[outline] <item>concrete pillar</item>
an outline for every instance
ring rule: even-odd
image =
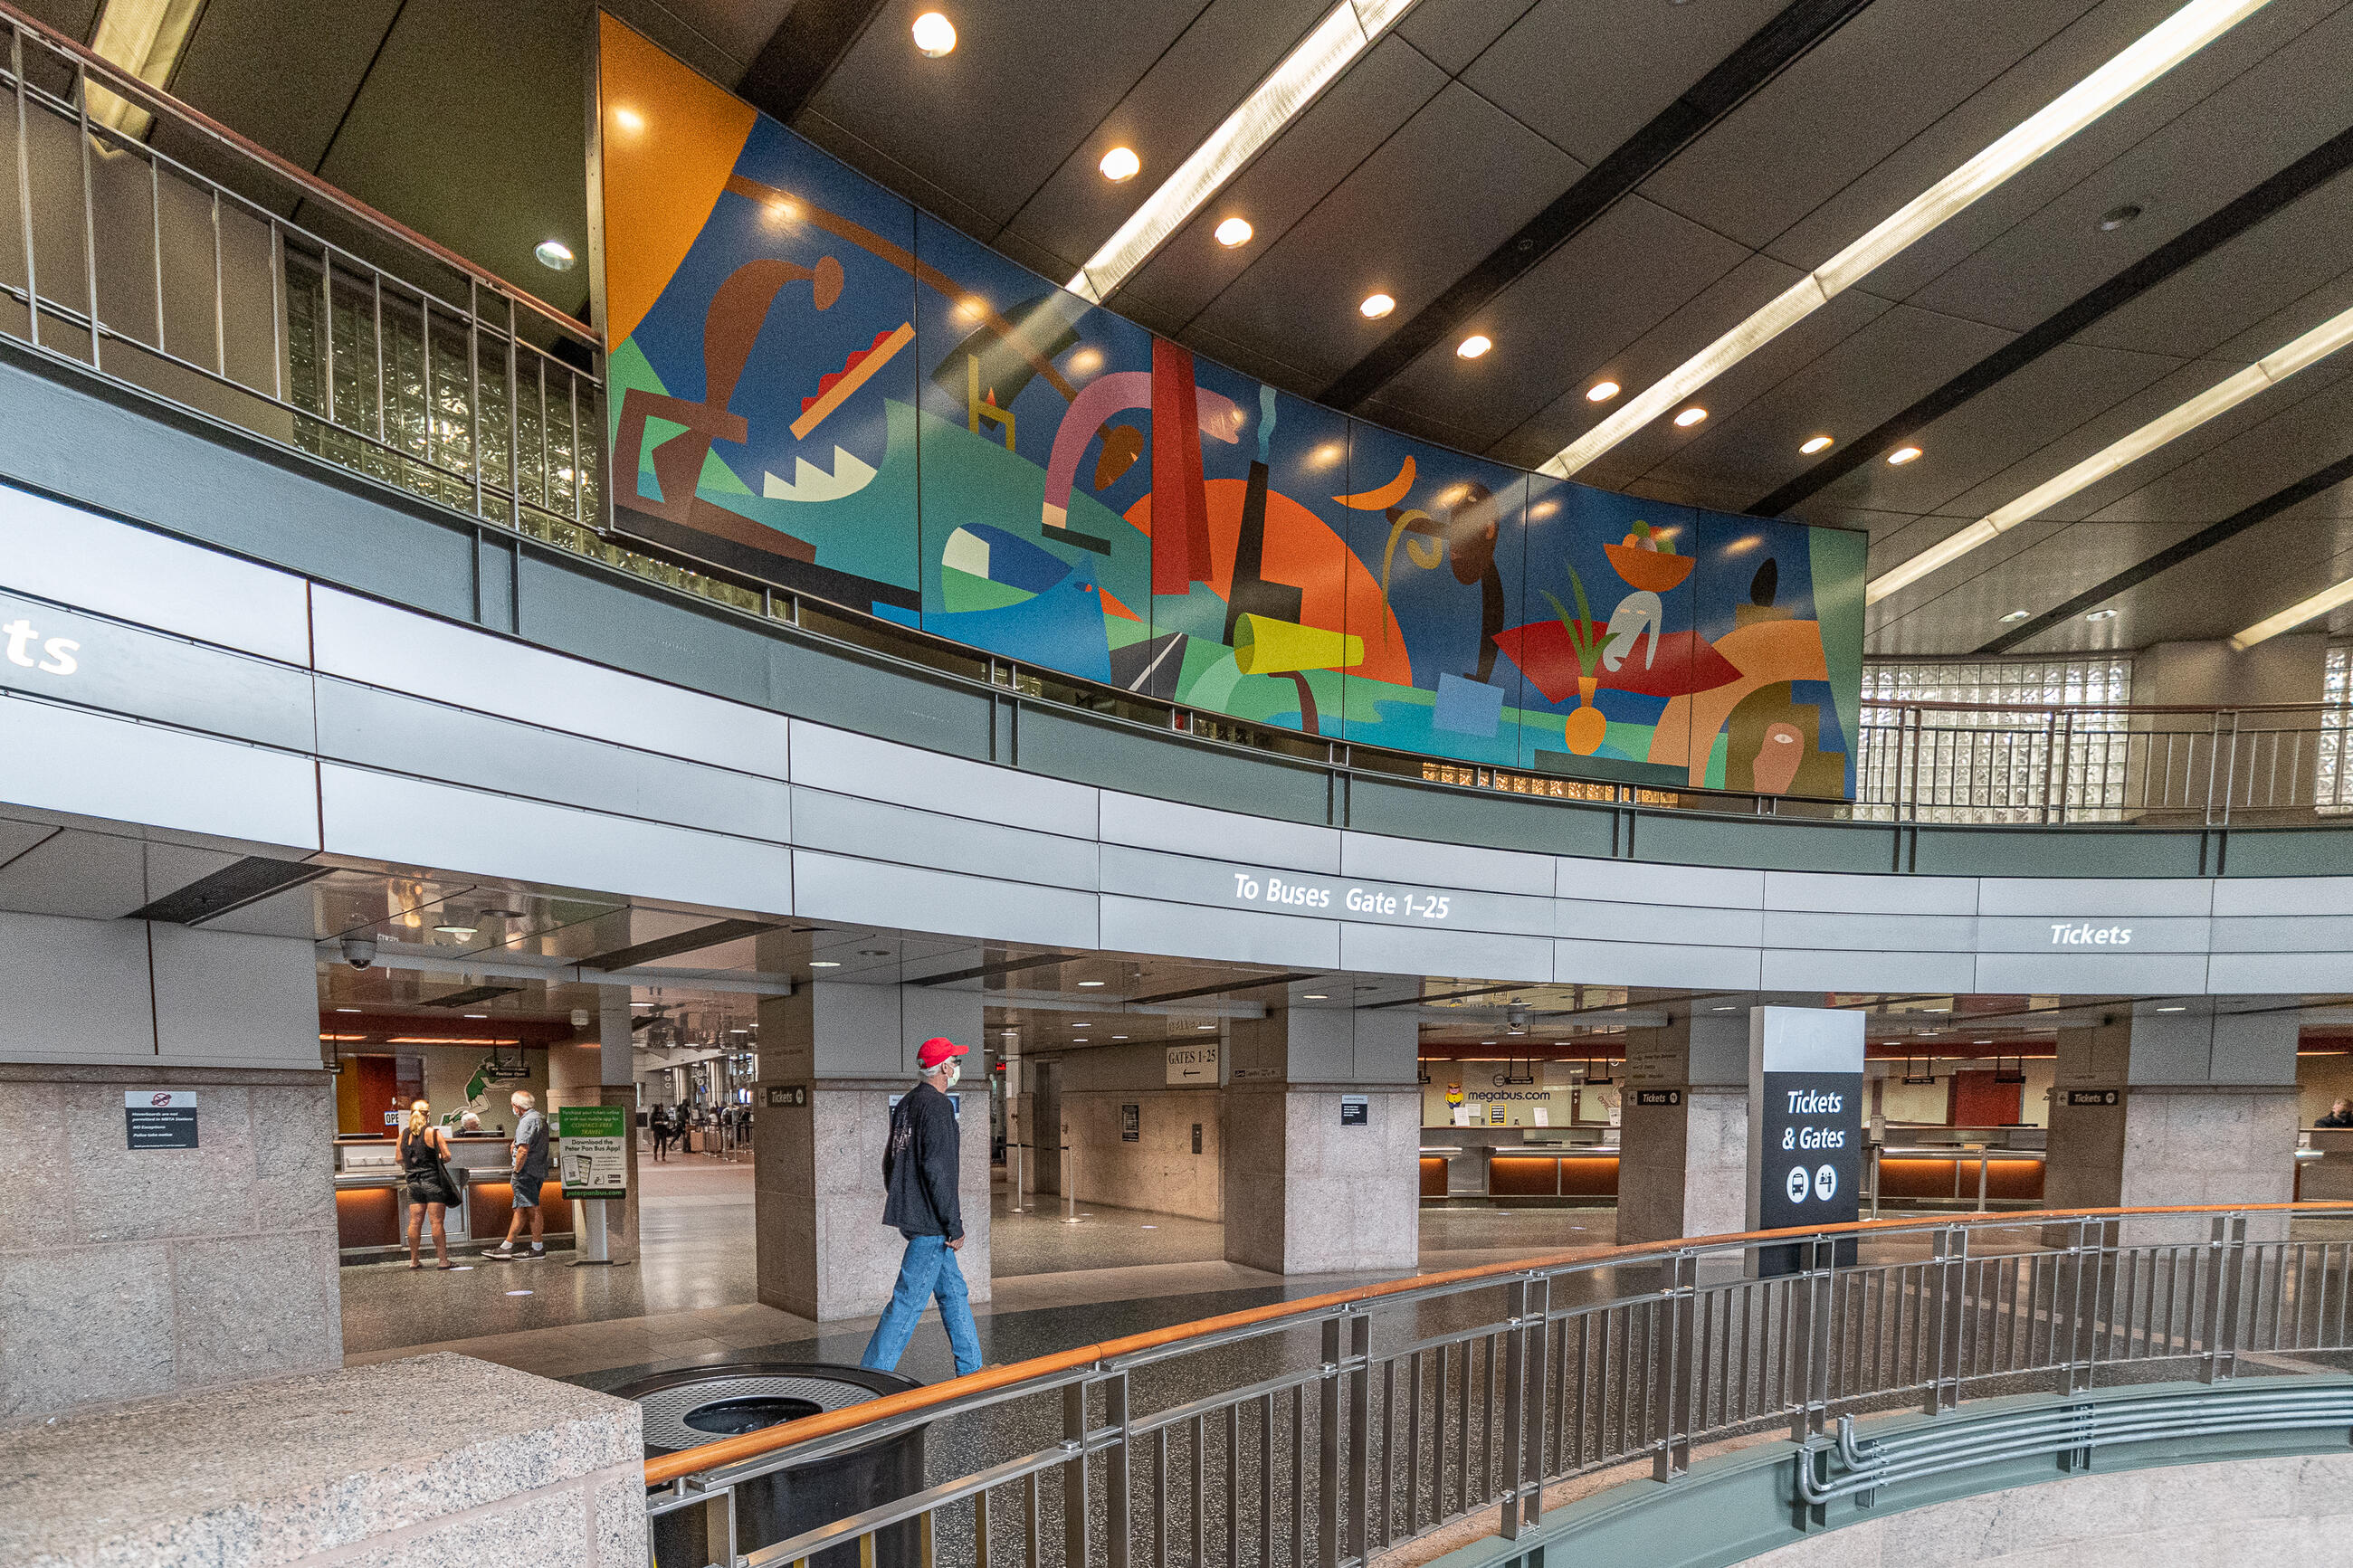
[[[84,1406],[340,1366],[342,1348],[333,1164],[334,1079],[321,1068],[315,954],[309,941],[201,931],[169,923],[0,914],[0,1168],[10,1184],[5,1238],[0,1245],[0,1426]],[[195,1147],[133,1146],[126,1100],[148,1107],[158,1094],[193,1097]]]
[[[1419,1261],[1420,1095],[1415,1074],[1419,1024],[1408,1010],[1274,1009],[1263,1019],[1233,1021],[1227,1035],[1232,1058],[1225,1100],[1226,1123],[1221,1186],[1235,1198],[1225,1205],[1225,1257],[1232,1262],[1282,1274],[1412,1270]]]
[[[1747,1167],[1749,1009],[1716,1011],[1717,1004],[1702,1002],[1695,1015],[1677,1004],[1664,1027],[1627,1030],[1620,1158],[1617,1240],[1621,1244],[1735,1233],[1746,1228]]]
[[[905,1243],[880,1222],[884,1202],[881,1168],[892,1097],[911,1091],[917,1083],[915,1053],[923,1039],[943,1035],[969,1050],[960,1089],[961,1205],[967,1237],[958,1261],[976,1302],[990,1296],[989,1093],[981,1062],[983,1008],[980,994],[911,985],[819,982],[760,1003],[761,1076],[754,1124],[758,1294],[764,1303],[819,1321],[875,1315],[888,1300]]]
[[[2298,1125],[2295,1081],[2297,1023],[2293,1011],[2232,1013],[2203,998],[2177,1003],[2145,1001],[2121,1005],[2098,1025],[2059,1030],[2046,1169],[2045,1203],[2049,1208],[2278,1203],[2292,1198]],[[2200,1223],[2169,1227],[2194,1240],[2205,1235]],[[2283,1235],[2284,1224],[2250,1227]]]
[[[599,1008],[593,1017],[594,1037],[550,1047],[548,1089],[543,1107],[554,1134],[558,1111],[565,1106],[613,1105],[634,1109],[637,1101],[631,1058],[634,1037],[630,1026],[630,988],[625,985],[599,986]],[[623,1201],[605,1200],[608,1256],[615,1264],[636,1262],[641,1255],[636,1142],[632,1136],[628,1149],[629,1197]],[[585,1246],[586,1220],[575,1202],[571,1234]]]

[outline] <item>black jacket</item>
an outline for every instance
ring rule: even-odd
[[[960,1140],[955,1109],[948,1095],[923,1083],[902,1098],[892,1112],[883,1171],[887,1194],[882,1222],[909,1237],[936,1235],[955,1241],[964,1235],[959,1202]]]

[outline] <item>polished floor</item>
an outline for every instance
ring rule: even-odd
[[[803,1358],[858,1358],[871,1321],[819,1325],[756,1302],[751,1167],[693,1157],[642,1166],[642,1261],[629,1267],[573,1267],[568,1251],[508,1264],[461,1256],[459,1271],[409,1270],[404,1261],[350,1267],[342,1271],[346,1362],[377,1362],[429,1349],[451,1350],[547,1375],[604,1381],[641,1369],[733,1357],[755,1350]],[[991,1300],[977,1307],[986,1356],[997,1363],[1330,1289],[1361,1276],[1287,1279],[1224,1261],[1221,1225],[1098,1205],[1079,1207],[1074,1224],[1060,1205],[1009,1215],[1001,1185],[993,1201]],[[1611,1241],[1613,1213],[1604,1210],[1437,1208],[1423,1211],[1420,1268],[1433,1270]],[[926,1381],[950,1372],[944,1342],[934,1321],[919,1333],[903,1370]]]

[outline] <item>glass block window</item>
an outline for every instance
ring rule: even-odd
[[[1856,812],[1858,817],[1966,823],[2120,820],[2125,806],[2130,720],[2120,708],[2131,700],[2132,664],[2128,655],[1993,660],[1892,660],[1865,663],[1862,679],[1862,748]],[[1961,710],[1915,708],[1920,703],[1968,704]]]
[[[2353,815],[2353,770],[2347,756],[2348,731],[2353,731],[2353,644],[2330,643],[2325,653],[2323,699],[2315,780],[2315,803],[2320,815]]]

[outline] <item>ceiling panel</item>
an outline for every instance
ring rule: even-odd
[[[1375,46],[1199,214],[1174,236],[1113,297],[1113,307],[1163,331],[1180,330],[1277,246],[1294,226],[1447,86],[1446,78],[1414,49],[1396,38],[1385,38]],[[1314,296],[1338,317],[1349,285],[1371,278],[1364,291],[1387,285],[1389,264],[1406,237],[1397,234],[1381,243],[1350,245],[1325,261],[1331,272]],[[1294,295],[1269,320],[1254,316],[1244,307],[1233,319],[1267,353],[1301,354],[1307,324]],[[1250,245],[1230,251],[1212,238],[1215,226],[1231,212],[1247,215],[1255,231]],[[1343,342],[1372,343],[1398,320],[1378,328],[1347,308],[1356,323]],[[1229,333],[1228,319],[1212,310],[1197,323],[1204,331]]]
[[[734,66],[738,77],[758,56],[793,6],[796,0],[640,0],[642,4],[664,9],[724,55]]]
[[[1448,73],[1458,76],[1540,0],[1419,0],[1393,30]]]
[[[954,192],[994,228],[1009,220],[1205,7],[1193,0],[1150,5],[1103,5],[1097,0],[1021,0],[1020,5],[959,12],[957,47],[944,58],[927,59],[910,44],[913,17],[934,7],[928,0],[887,0],[809,103],[808,109],[919,177]]]
[[[68,828],[38,841],[0,867],[0,909],[87,919],[115,919],[147,903],[143,846],[139,840]]]
[[[1057,282],[1071,276],[1281,59],[1329,8],[1326,0],[1215,0],[1082,140],[1011,219],[1009,231],[1058,260]],[[1103,154],[1121,144],[1135,150],[1143,164],[1138,175],[1114,185],[1099,170]]]
[[[1624,0],[1541,0],[1462,76],[1465,83],[1588,165],[1597,163],[1641,129],[1781,10],[1787,0],[1717,0],[1710,5],[1627,5]]]
[[[2090,522],[2211,521],[2228,516],[2272,494],[2299,476],[2317,470],[2353,451],[2353,366],[2331,363],[2306,372],[2235,411],[2233,416],[2252,416],[2242,422],[2229,415],[2199,432],[2230,431],[2202,447],[2199,458],[2144,476],[2141,482],[2088,514]]]
[[[2077,6],[2054,7],[2048,0],[1985,0],[1962,7],[1942,0],[1878,0],[1785,72],[1643,185],[1644,194],[1753,247],[1767,246],[2063,28]],[[1919,190],[1916,184],[1871,217],[1846,228],[1819,254],[1799,252],[1799,265],[1810,267]],[[2174,7],[2158,0],[2113,0],[2113,9],[2140,9],[2151,23]],[[2081,51],[2085,70],[2111,51],[2094,46]]]
[[[1362,341],[1345,322],[1357,297],[1334,298],[1335,279],[1385,278],[1404,311],[1432,296],[1541,209],[1580,172],[1573,161],[1460,84],[1448,84],[1259,257],[1199,317],[1202,327],[1224,335],[1266,340],[1282,358],[1330,375],[1352,361]],[[1170,247],[1195,239],[1190,229]]]
[[[202,111],[225,119],[243,134],[305,169],[317,168],[400,7],[400,0],[344,0],[335,7],[334,26],[288,27],[284,0],[206,0],[172,84],[174,93]],[[302,91],[284,90],[290,80],[306,84]]]
[[[1625,350],[1748,258],[1744,248],[1639,196],[1629,196],[1557,249],[1463,325],[1490,336],[1498,346],[1479,362],[1464,362],[1453,352],[1461,333],[1426,353],[1383,390],[1377,405],[1385,418],[1398,410],[1418,410],[1449,420],[1473,433],[1476,450],[1490,447],[1573,388],[1577,395],[1606,374],[1630,387],[1641,384],[1632,365],[1620,363]]]

